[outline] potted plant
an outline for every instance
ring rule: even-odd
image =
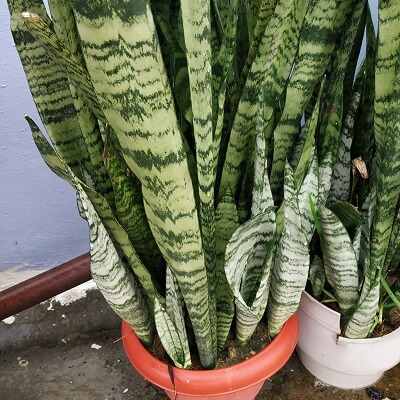
[[[379,40],[375,38],[371,19],[367,17],[367,56],[353,87],[352,106],[345,120],[338,160],[332,180],[330,199],[327,205],[314,204],[314,218],[317,228],[313,249],[314,255],[311,262],[309,291],[303,294],[299,313],[301,332],[297,351],[304,366],[321,381],[344,389],[355,389],[372,385],[388,370],[400,362],[400,340],[399,253],[399,210],[400,190],[399,159],[400,141],[399,60],[392,57],[400,50],[400,43],[392,39],[400,33],[398,21],[393,17],[400,14],[400,5],[390,2],[380,2],[379,15]],[[353,168],[350,161],[353,156]]]
[[[51,145],[35,123],[27,117],[35,142],[46,164],[75,188],[80,213],[90,226],[91,271],[94,280],[113,310],[124,320],[122,334],[125,350],[135,368],[174,399],[254,399],[264,381],[284,365],[295,348],[298,335],[296,311],[308,277],[310,263],[309,250],[315,223],[309,201],[310,195],[323,204],[328,196],[341,130],[338,123],[349,109],[352,92],[346,84],[352,82],[367,8],[365,2],[320,0],[238,1],[171,0],[99,1],[93,2],[49,0],[51,20],[40,0],[10,0],[11,27],[34,100],[51,141]],[[236,351],[241,357],[228,356]]]

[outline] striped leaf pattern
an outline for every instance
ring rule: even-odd
[[[103,162],[102,155],[104,147],[98,122],[96,116],[92,111],[89,103],[79,93],[79,87],[71,83],[71,79],[69,77],[71,93],[74,100],[74,104],[84,140],[87,148],[91,163],[92,169],[90,171],[94,181],[96,190],[107,198],[112,206],[114,202],[111,183]],[[80,46],[80,41],[76,27],[72,9],[69,3],[58,0],[50,0],[49,6],[56,35],[69,51],[74,58],[80,65],[84,65],[84,61]],[[54,57],[51,51],[48,52]]]
[[[359,280],[356,256],[349,236],[345,228],[337,216],[324,206],[321,206],[319,210],[320,230],[320,238],[324,264],[327,280],[332,287],[341,310],[347,312],[355,308],[358,299],[358,288]]]
[[[316,255],[313,258],[310,264],[309,277],[312,289],[313,296],[317,298],[321,295],[324,288],[325,287],[326,277],[323,265],[321,258]]]
[[[15,0],[8,1],[11,17],[11,28],[16,46],[25,72],[32,95],[40,115],[53,144],[66,162],[76,174],[83,178],[82,167],[89,163],[89,157],[84,144],[68,82],[63,70],[59,64],[51,59],[42,44],[30,33],[25,24],[21,12],[32,11],[44,19],[48,19],[45,8],[40,0]]]
[[[251,67],[235,117],[230,136],[221,183],[221,191],[229,187],[235,195],[238,189],[240,175],[237,174],[248,155],[250,145],[255,137],[256,127],[256,117],[258,112],[262,111],[266,122],[270,122],[275,107],[279,104],[281,95],[284,89],[296,53],[299,33],[307,8],[307,1],[303,0],[290,1],[286,0],[280,0],[277,5],[274,14],[271,18],[263,35],[254,61]],[[262,104],[258,99],[261,87],[266,89]],[[261,103],[264,109],[260,111]]]
[[[76,185],[89,226],[90,232],[91,276],[104,297],[116,314],[129,323],[134,329],[138,337],[144,342],[148,344],[152,343],[154,332],[154,325],[153,316],[149,309],[148,304],[140,286],[132,273],[128,268],[121,260],[105,227],[102,223],[100,217],[96,212],[82,187],[77,183]]]
[[[252,215],[254,216],[266,211],[274,206],[268,176],[268,168],[267,149],[266,140],[264,134],[262,120],[258,122],[256,138],[255,153],[255,166],[252,202]]]
[[[181,5],[184,36],[188,66],[192,108],[194,133],[196,146],[196,159],[200,204],[200,223],[204,255],[209,279],[208,283],[210,295],[210,312],[212,339],[216,347],[216,334],[215,271],[215,223],[214,200],[214,178],[215,174],[214,167],[216,149],[213,140],[212,111],[211,48],[210,39],[210,0],[181,0]]]
[[[309,169],[298,192],[298,200],[299,210],[301,218],[301,223],[306,240],[307,244],[310,243],[313,236],[315,227],[315,223],[310,206],[310,197],[315,202],[318,198],[319,179],[318,172],[318,164],[317,155],[313,153],[311,160],[311,164],[309,165]]]
[[[224,266],[225,264],[225,253],[227,244],[235,231],[239,225],[239,218],[233,196],[229,191],[221,198],[216,210],[216,275],[216,300],[217,322],[217,341],[219,350],[224,347],[229,332],[234,315],[234,308],[233,295],[226,278]]]
[[[210,368],[216,361],[210,322],[210,304],[206,269],[194,194],[184,146],[174,110],[174,104],[163,63],[151,10],[147,1],[142,0],[119,6],[112,1],[103,0],[92,4],[84,4],[79,1],[72,2],[87,67],[105,116],[116,135],[128,166],[141,181],[145,210],[150,226],[159,248],[175,275],[184,298],[192,323],[202,364]]]
[[[374,318],[379,307],[380,287],[379,283],[371,282],[370,277],[366,275],[359,300],[356,309],[347,324],[344,331],[344,335],[349,338],[360,339],[366,338],[371,332],[371,327],[373,326]]]
[[[397,205],[400,193],[400,143],[400,125],[399,121],[400,109],[400,80],[398,75],[400,66],[400,25],[397,21],[400,17],[400,4],[395,1],[381,1],[379,11],[379,38],[375,80],[375,116],[374,120],[375,126],[376,154],[375,160],[376,166],[376,203],[374,213],[374,220],[371,235],[371,266],[370,277],[372,286],[380,278],[380,274],[384,266],[386,254],[390,239],[391,230],[397,211]]]
[[[262,316],[267,305],[272,252],[272,244],[274,240],[275,228],[275,214],[273,210],[268,211],[257,215],[242,225],[235,231],[226,248],[225,263],[225,271],[227,279],[235,298],[236,310],[236,333],[238,341],[245,342],[249,340]],[[250,263],[256,263],[258,268],[262,269],[261,280],[255,297],[248,305],[242,295],[241,288],[244,274]]]
[[[258,125],[257,130],[258,130],[256,140],[254,178],[252,202],[252,216],[253,218],[260,214],[269,213],[274,210],[274,205],[268,177],[268,167],[266,146],[264,134],[263,130]],[[255,298],[265,266],[265,244],[261,243],[255,245],[253,254],[249,258],[247,265],[242,277],[241,294],[247,304],[251,304]]]
[[[62,168],[75,188],[79,185],[79,191],[83,190],[111,236],[118,249],[125,257],[128,264],[132,269],[148,297],[150,302],[153,302],[156,292],[150,275],[146,268],[144,267],[130,241],[128,235],[115,218],[113,212],[105,198],[82,182],[62,160],[46,139],[32,120],[29,120],[32,127],[33,138],[38,149],[47,165],[59,175]]]
[[[96,196],[92,190],[84,185],[73,173],[71,169],[62,161],[32,120],[28,119],[31,128],[34,141],[42,157],[51,170],[71,183],[77,189],[80,206],[80,210],[84,215],[89,224],[90,232],[91,274],[99,289],[114,311],[122,318],[131,324],[138,336],[146,343],[151,343],[153,336],[153,317],[149,311],[147,299],[155,292],[150,282],[146,285],[148,279],[145,272],[141,273],[140,269],[135,267],[134,272],[139,274],[139,280],[146,284],[141,287],[136,278],[120,258],[117,250],[107,230],[102,221],[106,220],[103,215],[99,216],[87,194],[89,192],[92,198]],[[147,297],[143,292],[142,287],[147,290]],[[130,259],[132,262],[133,255]]]
[[[346,15],[341,34],[338,41],[338,46],[328,72],[329,77],[326,81],[326,88],[323,93],[324,101],[324,112],[322,117],[319,135],[318,148],[319,163],[326,176],[332,177],[334,167],[337,162],[338,152],[342,128],[343,117],[346,110],[343,109],[345,84],[345,79],[349,64],[352,62],[351,57],[355,39],[356,39],[360,24],[365,23],[362,17],[365,6],[365,1],[358,0],[353,2],[353,7],[349,16],[349,10],[345,10]],[[328,181],[324,182],[323,190],[325,191],[324,198],[328,196],[330,190],[332,179]]]
[[[115,213],[119,221],[126,231],[132,244],[142,261],[152,273],[155,278],[159,278],[161,266],[161,254],[153,237],[146,217],[143,202],[140,183],[137,178],[131,174],[123,158],[116,147],[111,132],[108,132],[109,139],[106,144],[104,152],[104,162],[111,181],[115,197]]]
[[[365,76],[365,70],[363,67],[359,73],[356,80],[349,108],[344,119],[338,151],[337,161],[333,170],[331,186],[328,202],[333,202],[333,199],[344,201],[349,201],[351,192],[351,174],[352,170],[351,157],[351,147],[353,140],[353,130],[357,111],[360,103],[362,86]]]
[[[164,348],[177,367],[182,368],[189,368],[191,365],[191,359],[183,312],[183,300],[176,281],[171,270],[168,267],[166,278],[166,300],[156,297],[154,313],[157,331]]]
[[[293,140],[298,130],[301,118],[316,86],[320,81],[327,67],[330,57],[335,45],[336,34],[340,31],[344,21],[352,6],[352,1],[333,2],[329,0],[317,0],[311,5],[312,9],[307,13],[303,27],[296,59],[287,89],[286,100],[282,115],[274,133],[274,151],[271,178],[271,188],[277,200],[281,200],[284,177],[285,163],[293,144]]]
[[[294,174],[289,164],[287,162],[285,176],[284,201],[282,207],[283,223],[282,232],[277,242],[277,247],[272,268],[270,292],[270,300],[268,304],[268,326],[269,334],[273,337],[279,332],[283,325],[298,308],[302,292],[305,288],[307,280],[310,260],[309,259],[308,245],[302,227],[297,194],[295,189]]]

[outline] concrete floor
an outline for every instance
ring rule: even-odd
[[[157,400],[166,399],[165,395],[138,376],[127,361],[122,349],[119,333],[118,322],[100,299],[97,292],[69,307],[57,307],[49,312],[47,305],[38,306],[17,316],[16,322],[10,326],[0,323],[0,400]],[[322,386],[305,370],[294,356],[285,368],[264,385],[263,389],[257,399],[282,400],[367,400],[372,398],[365,390],[346,392]],[[400,365],[387,374],[377,386],[384,399],[400,400]],[[79,329],[79,323],[92,307],[96,304],[99,318]],[[16,339],[21,331],[25,340],[17,340],[16,346],[2,346],[1,338],[8,337],[6,342],[10,344],[10,334],[6,335],[11,329]],[[36,331],[47,332],[48,341],[37,341],[37,334],[34,343],[29,341],[29,331],[32,333]],[[104,322],[105,328],[100,330],[100,321]],[[29,324],[32,320],[37,322]]]

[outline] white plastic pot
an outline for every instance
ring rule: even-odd
[[[308,294],[304,292],[302,298],[298,314],[300,323],[300,336],[297,348],[297,352],[301,361],[307,370],[324,383],[343,389],[358,389],[370,386],[380,379],[385,371],[390,369],[400,362],[400,328],[383,337],[364,339],[349,339],[341,336],[340,321],[340,314],[323,305]]]

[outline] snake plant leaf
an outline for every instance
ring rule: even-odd
[[[340,308],[343,312],[348,312],[356,306],[358,299],[358,289],[359,279],[357,262],[356,257],[349,235],[344,226],[337,216],[322,204],[319,209],[320,231],[319,233],[323,257],[323,261],[327,280],[333,289]]]
[[[342,201],[349,201],[351,193],[351,176],[352,172],[351,153],[351,148],[353,140],[353,132],[356,114],[360,105],[361,93],[365,77],[365,70],[363,67],[358,74],[354,84],[352,96],[349,107],[344,119],[338,151],[337,161],[333,170],[331,186],[328,203],[332,203],[334,199]]]
[[[255,166],[252,205],[252,217],[262,214],[267,214],[274,211],[274,204],[268,178],[268,167],[266,146],[264,134],[262,126],[260,126],[257,133],[255,151]],[[262,278],[263,272],[268,264],[265,260],[265,243],[255,244],[253,251],[248,260],[246,268],[243,273],[240,291],[243,298],[246,304],[253,304],[255,307],[254,301]]]
[[[312,154],[311,163],[309,166],[309,169],[298,191],[298,202],[299,210],[301,218],[301,223],[306,239],[308,245],[310,243],[313,236],[315,227],[315,223],[310,206],[310,196],[314,201],[318,199],[318,188],[319,178],[318,163],[318,159],[316,154]]]
[[[217,343],[216,330],[215,274],[215,223],[214,200],[215,153],[218,149],[214,146],[212,118],[212,83],[210,31],[210,0],[181,0],[181,6],[186,54],[188,65],[195,141],[196,145],[196,159],[200,204],[200,224],[204,255],[208,276],[208,283],[210,295],[210,312],[212,339],[216,350]]]
[[[228,192],[222,196],[216,210],[216,274],[216,291],[217,331],[218,349],[223,348],[227,339],[234,315],[234,300],[233,295],[226,278],[224,266],[225,264],[225,253],[227,244],[235,231],[239,225],[239,219],[238,214],[232,193]]]
[[[257,215],[236,229],[226,248],[225,263],[225,271],[226,277],[235,298],[236,310],[236,333],[239,341],[245,342],[250,338],[262,316],[267,305],[272,244],[274,240],[275,230],[275,214],[272,208],[267,211]],[[258,291],[254,299],[247,304],[243,297],[241,288],[243,281],[243,276],[250,263],[254,263],[251,268],[261,270],[261,274]]]
[[[318,144],[318,150],[319,164],[324,176],[330,178],[321,182],[321,192],[323,198],[327,198],[331,187],[333,171],[337,160],[344,114],[344,83],[351,58],[355,40],[360,26],[364,24],[364,18],[362,18],[365,8],[365,1],[360,1],[356,0],[350,14],[347,12],[334,57],[329,70],[329,77],[326,82],[326,88],[323,94],[325,101],[324,112],[321,119]]]
[[[240,170],[248,155],[249,147],[254,140],[256,129],[256,117],[262,105],[265,121],[269,122],[284,90],[292,65],[297,50],[298,38],[306,11],[308,2],[304,0],[291,1],[287,0],[280,0],[273,14],[263,35],[245,84],[235,116],[230,136],[221,182],[222,193],[228,187],[236,195],[240,184]],[[258,101],[261,87],[265,87],[265,97],[262,102]]]
[[[132,269],[139,281],[150,301],[153,302],[156,292],[150,275],[146,268],[144,267],[130,241],[128,235],[115,218],[111,209],[106,199],[94,190],[86,185],[76,176],[73,173],[47,141],[44,135],[32,120],[28,120],[31,126],[34,141],[42,157],[51,170],[57,174],[62,170],[69,176],[69,180],[76,189],[79,184],[79,191],[84,190],[92,205],[103,222],[113,241],[120,251],[125,257],[128,264]]]
[[[221,45],[216,53],[212,55],[212,69],[213,113],[213,121],[215,145],[219,148],[222,132],[227,85],[229,80],[232,79],[233,71],[232,67],[236,48],[236,40],[238,13],[238,4],[239,0],[235,0],[228,2],[213,1],[216,13],[219,17],[223,33]]]
[[[341,201],[337,201],[332,205],[330,206],[330,210],[337,216],[345,228],[350,238],[353,239],[358,228],[362,225],[362,216],[356,207],[351,204],[352,203]]]
[[[297,164],[295,164],[294,176],[296,188],[300,188],[303,183],[303,181],[310,168],[310,166],[316,153],[315,148],[316,140],[316,136],[318,128],[318,124],[320,115],[321,99],[322,92],[325,80],[322,80],[321,86],[311,115],[306,122],[304,129],[305,133],[304,132],[305,137],[304,142],[299,159]]]
[[[168,354],[174,362],[177,367],[182,368],[189,368],[191,365],[191,359],[183,312],[183,298],[179,290],[177,282],[170,268],[168,267],[166,277],[166,297],[165,301],[157,296],[155,303],[155,321],[158,334],[163,345]]]
[[[121,145],[122,153],[129,167],[141,182],[146,214],[154,237],[168,265],[172,268],[184,298],[193,327],[201,362],[206,368],[215,364],[215,355],[210,317],[210,303],[206,268],[194,193],[184,145],[174,109],[174,103],[163,62],[149,1],[142,0],[123,5],[107,0],[91,4],[72,1],[73,7],[87,68],[107,120]],[[125,65],[122,70],[118,65]]]
[[[314,232],[315,225],[309,204],[310,198],[319,201],[319,168],[317,155],[315,149],[315,140],[320,112],[320,106],[322,90],[324,84],[323,80],[315,102],[314,108],[310,117],[306,122],[305,129],[305,137],[301,155],[296,167],[294,174],[295,185],[298,191],[298,199],[299,209],[301,216],[301,223],[306,237],[307,243],[310,243]]]
[[[374,110],[375,88],[375,68],[377,41],[370,12],[367,17],[366,30],[367,45],[366,46],[366,58],[364,62],[365,70],[365,77],[362,89],[359,109],[356,118],[353,132],[354,136],[351,150],[353,159],[359,157],[366,162],[367,169],[373,171],[373,164],[372,159],[375,151],[374,128]],[[367,195],[361,199],[362,203]]]
[[[132,175],[123,158],[120,154],[116,146],[112,137],[112,132],[108,132],[108,139],[105,146],[104,155],[104,162],[111,180],[112,185],[115,196],[115,213],[120,223],[126,231],[132,244],[142,261],[151,272],[153,277],[156,279],[160,277],[161,265],[161,255],[150,229],[145,213],[141,191],[140,183],[137,178]]]
[[[278,1],[276,0],[257,0],[258,5],[257,10],[257,17],[251,37],[252,37],[252,41],[251,46],[249,50],[250,55],[249,57],[251,60],[251,53],[253,48],[256,53],[261,39],[270,20],[273,15],[277,5]]]
[[[89,158],[78,122],[68,81],[61,66],[50,57],[44,47],[31,33],[25,24],[21,13],[29,10],[39,15],[44,19],[48,19],[46,10],[41,0],[16,0],[8,1],[11,17],[11,29],[21,62],[25,72],[32,95],[40,115],[53,144],[74,172],[81,177],[84,175],[82,169],[89,162]]]
[[[358,265],[364,279],[361,283],[361,293],[356,307],[351,317],[347,323],[344,334],[348,337],[353,338],[364,338],[369,335],[374,324],[374,320],[379,307],[380,290],[380,286],[379,282],[374,281],[374,271],[371,267],[371,246],[370,235],[372,227],[376,198],[375,188],[373,187],[370,192],[369,196],[361,207],[362,223],[360,229],[360,244],[358,258]]]
[[[103,223],[104,217],[100,217],[86,193],[91,190],[82,183],[73,173],[50,145],[33,120],[26,118],[31,128],[34,141],[41,155],[46,163],[53,172],[65,179],[75,187],[78,193],[78,197],[82,212],[89,223],[90,233],[91,273],[97,286],[111,307],[121,318],[125,320],[134,328],[137,335],[146,343],[151,343],[153,336],[153,323],[143,291],[133,274],[129,271],[124,263],[120,258],[112,240],[109,235]]]
[[[268,331],[271,336],[277,335],[284,324],[298,308],[302,292],[305,288],[307,280],[310,261],[309,259],[308,244],[301,223],[301,217],[295,185],[293,171],[288,162],[286,165],[284,195],[284,200],[281,210],[282,210],[283,222],[282,232],[277,242],[277,246],[272,269],[270,291],[270,299],[268,305]]]
[[[364,338],[370,333],[379,305],[380,278],[385,266],[385,261],[390,241],[391,229],[397,213],[397,205],[400,189],[400,178],[398,172],[400,164],[399,152],[400,148],[400,129],[395,117],[400,113],[400,83],[398,78],[400,42],[400,27],[396,22],[400,15],[400,5],[394,1],[388,1],[379,3],[379,39],[377,53],[375,79],[375,110],[374,121],[376,148],[375,159],[375,175],[374,179],[376,194],[373,202],[374,216],[371,227],[370,258],[366,258],[365,275],[359,303],[346,328],[345,335],[354,338]],[[370,33],[370,37],[374,35]]]
[[[398,251],[400,244],[400,207],[398,204],[398,210],[396,216],[396,218],[393,224],[390,241],[389,244],[385,262],[385,269],[390,268],[388,267],[392,264],[393,266],[393,260],[397,251]],[[400,205],[400,201],[399,199],[399,203]]]
[[[183,342],[174,321],[167,312],[165,307],[157,297],[155,301],[154,312],[156,328],[162,344],[167,353],[173,361],[176,366],[180,368],[187,368],[191,366],[187,359],[188,354],[185,353],[185,342]]]
[[[279,122],[274,132],[274,151],[271,175],[271,189],[278,202],[282,197],[282,192],[286,159],[293,146],[293,142],[299,126],[301,118],[316,86],[320,81],[328,65],[330,57],[336,43],[337,32],[341,31],[344,22],[351,9],[353,1],[333,2],[329,0],[318,0],[312,3],[311,8],[307,13],[301,35],[296,59],[287,89],[285,105]]]
[[[112,191],[112,186],[104,164],[102,156],[104,149],[104,145],[97,119],[84,97],[79,94],[79,89],[70,80],[70,88],[82,133],[89,155],[92,167],[90,173],[93,178],[96,190],[107,198],[110,204],[114,206],[114,199]],[[80,65],[84,66],[85,64],[80,46],[80,41],[75,22],[72,9],[69,3],[59,0],[50,0],[49,4],[54,30],[58,38],[70,52],[73,57]]]
[[[96,95],[86,69],[79,63],[81,57],[77,53],[77,49],[73,54],[69,49],[57,36],[51,27],[50,22],[43,18],[37,14],[29,12],[24,12],[20,15],[29,31],[47,52],[48,57],[59,64],[63,71],[66,72],[68,77],[73,84],[74,95],[76,91],[90,104],[92,110],[101,121],[106,122],[99,103],[99,99]]]
[[[268,164],[266,140],[264,135],[262,115],[257,116],[260,120],[257,124],[257,130],[255,146],[255,159],[254,166],[255,170],[254,175],[254,180],[252,200],[252,211],[251,209],[252,216],[255,216],[266,211],[274,206],[273,200],[268,177]]]
[[[316,299],[320,297],[325,286],[326,277],[323,265],[322,259],[316,255],[313,258],[310,264],[309,278],[311,285],[313,295]]]
[[[344,331],[344,335],[349,338],[358,339],[366,338],[371,332],[371,328],[374,322],[374,318],[379,307],[380,289],[380,283],[372,282],[367,274],[362,287],[360,298],[356,307],[356,310],[351,317],[346,326]]]
[[[86,195],[85,191],[80,184],[76,182],[76,186],[90,229],[90,237],[91,275],[97,286],[104,297],[116,314],[131,325],[139,338],[146,344],[151,344],[154,336],[154,321],[145,297],[140,286],[132,273],[120,258],[111,238],[91,202]]]
[[[376,147],[376,201],[374,213],[374,220],[371,235],[371,269],[370,274],[372,286],[379,281],[381,273],[385,265],[385,258],[390,240],[391,228],[396,217],[398,200],[400,193],[400,125],[399,121],[400,107],[400,80],[398,74],[400,66],[400,25],[398,21],[400,14],[400,4],[395,1],[380,2],[379,11],[379,39],[375,78],[375,115],[374,119]]]
[[[29,116],[24,116],[31,130],[32,136],[34,140],[35,144],[39,151],[43,159],[47,165],[56,175],[65,180],[72,185],[72,181],[71,177],[66,168],[65,164],[61,160],[47,140],[41,132],[39,127],[37,125]]]

